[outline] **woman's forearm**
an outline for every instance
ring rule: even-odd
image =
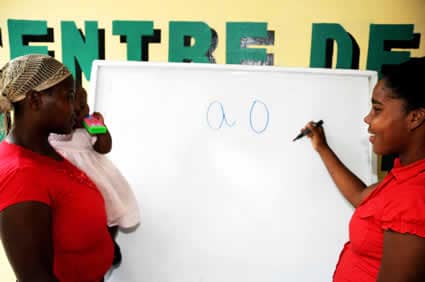
[[[355,207],[359,205],[363,198],[363,192],[367,187],[363,181],[361,180],[343,164],[329,146],[325,146],[317,150],[331,177],[337,187],[346,199]]]

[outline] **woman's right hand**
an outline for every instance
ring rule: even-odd
[[[317,126],[319,127],[314,126],[314,122],[310,121],[301,131],[305,130],[306,129],[310,129],[311,132],[306,137],[310,138],[313,148],[318,152],[329,147],[328,146],[326,139],[324,130],[322,126]]]
[[[311,132],[307,135],[310,139],[313,147],[318,153],[325,166],[334,182],[344,197],[355,207],[359,205],[375,187],[375,185],[368,187],[340,161],[337,156],[328,145],[326,139],[324,129],[320,126],[316,127],[313,122],[309,122],[303,129],[310,129]]]

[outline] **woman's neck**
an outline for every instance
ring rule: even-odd
[[[413,163],[422,159],[425,159],[425,153],[422,147],[421,149],[417,148],[420,149],[415,151],[410,151],[407,153],[399,154],[399,157],[401,165],[405,166]]]
[[[405,151],[398,154],[400,159],[400,162],[403,166],[408,165],[422,159],[425,159],[425,131],[423,132],[419,132],[414,136],[412,136],[410,143]]]
[[[50,144],[48,140],[48,133],[40,134],[40,132],[36,132],[30,129],[20,129],[16,127],[11,130],[11,131],[6,138],[7,141],[25,148],[37,153],[59,160],[63,158],[54,150],[54,149]]]

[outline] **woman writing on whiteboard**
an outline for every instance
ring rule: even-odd
[[[0,112],[14,111],[13,125],[6,138],[0,145],[0,238],[9,261],[19,282],[29,281],[34,282],[73,281],[98,282],[103,280],[104,275],[111,266],[113,260],[114,246],[106,226],[107,220],[103,198],[93,182],[82,171],[62,157],[48,142],[49,133],[70,134],[75,123],[74,102],[74,81],[70,72],[63,64],[51,57],[44,55],[28,55],[13,59],[0,70]]]
[[[349,225],[349,242],[344,246],[334,273],[333,282],[351,281],[408,282],[425,281],[425,57],[414,59],[383,72],[383,77],[374,88],[372,96],[372,108],[364,120],[369,127],[370,141],[376,154],[382,155],[393,154],[398,155],[393,168],[381,182],[368,186],[346,168],[327,144],[323,128],[313,126],[312,121],[305,126],[311,130],[310,138],[314,148],[318,153],[339,190],[355,209]]]

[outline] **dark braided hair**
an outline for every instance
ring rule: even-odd
[[[393,90],[393,97],[397,99],[403,99],[405,102],[405,108],[407,112],[421,108],[425,108],[425,56],[420,58],[412,58],[406,62],[398,65],[387,65],[382,67],[382,77],[385,82],[386,86]]]

